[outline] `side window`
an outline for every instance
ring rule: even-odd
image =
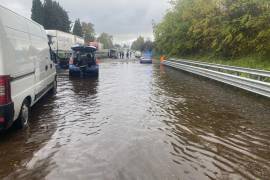
[[[29,37],[27,33],[16,30],[9,28],[6,27],[5,30],[6,34],[12,48],[6,50],[10,51],[9,52],[14,58],[17,63],[23,63],[28,62],[29,58],[30,42]]]

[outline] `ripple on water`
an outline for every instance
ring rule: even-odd
[[[39,179],[143,179],[151,180],[162,179],[267,179],[270,175],[270,122],[269,101],[231,88],[211,81],[157,65],[142,65],[135,61],[105,61],[100,64],[100,77],[96,79],[69,78],[66,72],[59,74],[58,79],[58,92],[56,96],[47,96],[33,108],[33,114],[31,118],[31,129],[24,131],[11,131],[6,136],[1,137],[0,150],[1,159],[0,178]]]

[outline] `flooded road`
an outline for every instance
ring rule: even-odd
[[[265,98],[256,96],[215,82],[156,64],[152,65],[143,65],[131,60],[127,62],[114,60],[110,60],[100,63],[100,77],[96,79],[70,79],[66,73],[59,74],[58,81],[58,93],[54,96],[47,96],[32,109],[32,115],[29,129],[22,131],[11,130],[0,137],[0,179],[92,179],[120,180],[131,179],[137,180],[194,179],[269,179],[270,175],[270,101]]]

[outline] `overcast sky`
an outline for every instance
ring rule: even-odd
[[[159,22],[162,18],[166,11],[169,7],[169,0],[58,0],[59,3],[67,10],[72,21],[79,17],[83,21],[90,22],[95,25],[95,29],[98,34],[102,32],[106,32],[114,36],[114,43],[130,43],[140,35],[145,37],[152,38],[152,20]],[[31,12],[32,0],[0,0],[0,4],[26,17],[30,18]]]

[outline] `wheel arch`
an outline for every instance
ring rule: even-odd
[[[23,101],[23,103],[26,99],[27,101],[29,106],[31,106],[33,102],[32,99],[32,97],[30,95],[26,97]]]

